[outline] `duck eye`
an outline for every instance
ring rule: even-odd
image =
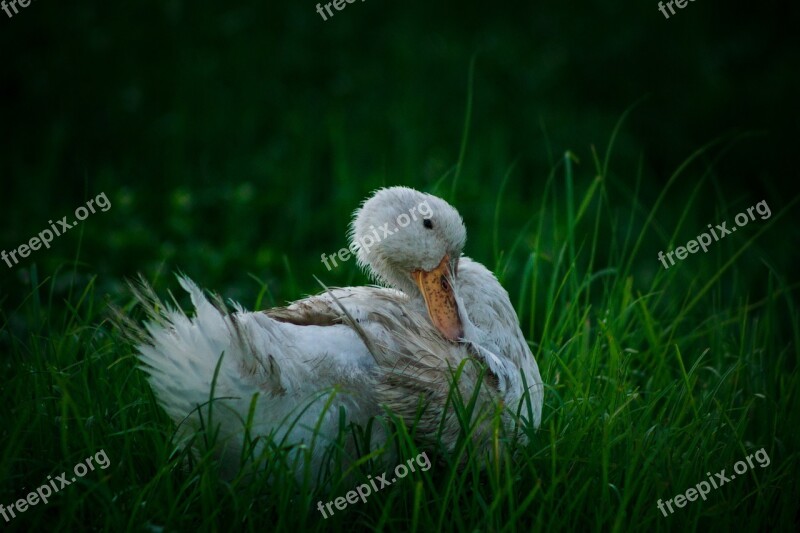
[[[428,229],[432,229],[433,227],[433,225],[432,220],[428,218],[429,219],[424,219],[423,222],[424,227]]]

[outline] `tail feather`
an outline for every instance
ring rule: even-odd
[[[379,411],[372,401],[357,401],[354,397],[369,398],[372,393],[370,357],[364,348],[357,352],[358,336],[345,326],[300,326],[275,320],[264,313],[245,312],[239,308],[230,314],[219,298],[208,297],[189,277],[177,276],[180,285],[190,296],[194,312],[190,317],[174,302],[165,304],[144,279],[131,287],[136,301],[146,313],[141,326],[116,309],[115,320],[127,338],[133,341],[142,367],[161,406],[178,426],[178,438],[184,442],[204,426],[213,428],[218,436],[215,446],[227,473],[235,473],[240,461],[245,434],[243,428],[256,396],[252,434],[269,436],[277,442],[302,443],[312,452],[315,469],[323,462],[325,446],[338,434],[340,408],[345,407],[350,419],[364,422]],[[324,329],[328,343],[320,340]],[[209,423],[209,411],[213,411],[213,420]]]
[[[189,294],[196,313],[191,319],[175,304],[165,304],[144,279],[130,286],[136,301],[144,310],[146,315],[141,327],[117,310],[115,318],[127,338],[134,341],[142,367],[160,404],[172,419],[183,424],[180,433],[187,434],[201,424],[199,416],[190,416],[198,410],[201,416],[206,413],[210,401],[229,408],[236,413],[246,412],[253,395],[259,392],[259,387],[243,376],[242,351],[238,347],[231,329],[231,321],[224,308],[214,306],[195,283],[186,276],[178,276],[179,283]],[[227,423],[231,417],[220,417],[220,422]]]

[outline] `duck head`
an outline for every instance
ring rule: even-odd
[[[466,230],[458,212],[443,199],[405,187],[392,187],[378,190],[355,211],[350,227],[349,237],[359,265],[364,268],[379,282],[401,290],[409,296],[422,299],[433,324],[445,338],[456,342],[464,333],[455,286],[459,259],[466,240]]]

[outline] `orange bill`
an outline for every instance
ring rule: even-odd
[[[458,313],[458,309],[452,285],[452,280],[449,269],[449,257],[446,255],[437,267],[430,271],[417,270],[412,273],[413,279],[417,284],[422,294],[430,317],[434,325],[446,339],[456,341],[463,336],[463,327]]]

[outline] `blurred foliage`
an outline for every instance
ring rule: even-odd
[[[609,165],[613,205],[630,210],[640,174],[641,209],[634,209],[635,233],[672,172],[695,150],[715,138],[739,131],[760,132],[732,145],[722,156],[719,147],[700,158],[671,192],[655,221],[669,236],[695,182],[710,168],[709,183],[701,188],[695,209],[676,245],[766,197],[775,212],[797,192],[792,177],[797,136],[798,46],[794,33],[798,6],[773,1],[735,5],[694,2],[666,21],[652,1],[629,4],[486,3],[356,2],[325,23],[315,11],[315,3],[168,1],[58,3],[39,0],[10,20],[0,13],[0,43],[4,52],[0,72],[0,173],[3,179],[0,244],[11,250],[103,190],[112,201],[111,211],[97,214],[10,270],[1,263],[0,290],[15,301],[27,294],[34,263],[40,279],[57,273],[100,274],[99,287],[114,291],[123,276],[181,269],[207,285],[252,304],[248,295],[258,287],[246,273],[267,281],[277,302],[318,290],[313,273],[332,285],[364,281],[352,264],[326,273],[318,257],[346,245],[346,225],[353,209],[373,188],[402,183],[430,191],[447,174],[438,192],[452,200],[465,217],[470,237],[466,253],[491,265],[491,231],[500,180],[516,162],[502,200],[500,248],[508,250],[531,216],[552,216],[539,210],[544,182],[567,149],[577,154],[576,195],[587,189],[596,175],[591,146],[603,157],[614,126],[626,108],[643,98],[622,127]],[[454,197],[448,195],[464,129],[469,62],[476,58],[472,112],[466,154]],[[766,234],[757,245],[790,252],[798,245],[796,229]],[[654,254],[669,244],[653,240],[639,253],[640,275],[647,280],[658,267]]]
[[[466,253],[497,271],[510,294],[549,387],[543,435],[513,485],[480,484],[475,474],[461,497],[433,509],[442,523],[497,529],[526,493],[520,512],[542,529],[589,522],[663,529],[675,526],[656,513],[655,500],[685,489],[749,447],[766,446],[777,463],[757,476],[760,489],[741,483],[676,517],[689,523],[749,530],[792,523],[787,484],[798,478],[792,415],[797,413],[796,251],[800,243],[796,207],[779,220],[758,221],[665,272],[656,258],[764,199],[775,217],[796,197],[797,96],[800,86],[799,5],[772,0],[756,3],[693,2],[666,21],[656,2],[505,3],[355,2],[324,22],[311,2],[177,0],[101,2],[37,0],[11,19],[0,13],[0,250],[11,251],[103,191],[113,203],[10,269],[0,261],[0,353],[4,353],[4,491],[6,503],[51,472],[106,445],[116,470],[99,507],[91,490],[80,490],[25,517],[43,523],[96,523],[118,531],[149,517],[193,523],[198,516],[230,526],[252,515],[251,527],[318,518],[291,505],[291,491],[261,492],[239,500],[206,469],[188,494],[172,467],[155,406],[128,348],[101,325],[104,295],[123,303],[123,279],[141,272],[162,290],[176,269],[245,306],[272,305],[320,290],[314,275],[330,286],[365,282],[352,260],[328,272],[319,259],[344,247],[350,214],[375,187],[402,184],[442,195],[462,212],[469,232]],[[338,517],[346,528],[390,518],[403,530],[422,499],[397,485],[389,505]],[[670,176],[703,147],[670,186]],[[571,228],[575,207],[585,205],[581,219]],[[762,229],[766,229],[741,256],[735,255]]]

